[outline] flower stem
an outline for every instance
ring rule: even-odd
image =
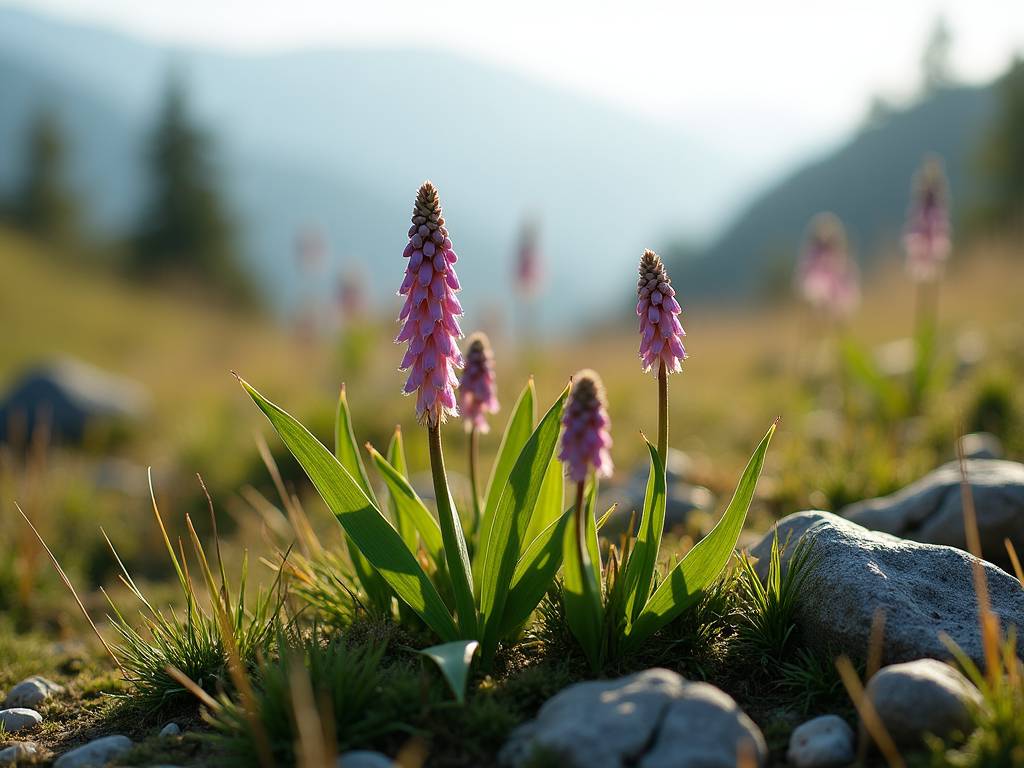
[[[658,406],[659,410],[658,433],[658,451],[667,470],[668,426],[668,375],[665,362],[660,360],[658,375],[659,395]]]
[[[478,529],[481,515],[480,504],[480,497],[478,489],[477,467],[479,435],[477,428],[473,426],[468,435],[468,471],[471,489],[473,514],[472,529],[475,533]]]
[[[439,522],[448,570],[452,583],[460,632],[467,639],[476,637],[476,612],[472,589],[471,570],[463,530],[451,497],[445,470],[440,433],[440,423],[428,423],[429,447],[430,462]]]

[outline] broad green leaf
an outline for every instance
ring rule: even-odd
[[[404,541],[411,551],[418,550],[417,533],[422,540],[425,548],[436,566],[443,565],[445,560],[440,527],[433,516],[404,476],[378,452],[368,445],[369,453],[388,489],[395,521],[404,520],[412,526],[411,545],[410,540],[403,536]]]
[[[421,655],[431,660],[439,669],[455,696],[458,703],[463,704],[472,661],[480,646],[479,642],[475,640],[459,640],[451,642],[433,646],[417,651]]]
[[[851,376],[869,391],[885,417],[890,420],[898,418],[906,409],[906,396],[895,383],[880,371],[866,350],[850,338],[844,338],[840,346],[845,374]]]
[[[345,388],[343,384],[340,390],[335,423],[335,456],[351,477],[357,481],[361,489],[374,506],[379,507],[359,452],[355,438]],[[366,558],[346,535],[346,545],[358,579],[372,604],[379,613],[391,615],[391,592],[386,581],[374,569]]]
[[[596,484],[590,487],[581,517],[576,511],[575,505],[571,508],[572,522],[566,526],[563,542],[564,561],[563,574],[563,602],[566,621],[570,630],[579,643],[594,670],[598,671],[602,665],[604,652],[604,621],[600,579],[600,562],[597,556],[597,532],[593,514],[593,505],[596,494]],[[582,534],[585,540],[582,548],[579,539]]]
[[[651,463],[644,504],[636,539],[623,570],[623,603],[625,624],[633,623],[649,598],[664,528],[666,505],[666,478],[662,460],[655,446],[646,440],[651,459]]]
[[[416,552],[418,548],[417,526],[412,517],[407,514],[402,514],[395,501],[393,493],[389,491],[388,509],[397,529],[411,551]],[[401,429],[397,426],[388,445],[386,456],[387,462],[404,480],[408,480],[408,471]],[[440,534],[438,529],[437,541],[440,542]],[[428,546],[428,551],[433,555],[433,550]]]
[[[480,615],[484,625],[482,654],[485,665],[489,664],[498,641],[507,595],[516,566],[528,543],[525,538],[541,487],[557,443],[563,406],[569,390],[566,386],[528,440],[514,465],[499,502],[492,515],[488,538],[483,541],[481,570]]]
[[[531,517],[525,540],[529,543],[533,541],[549,526],[562,515],[565,508],[564,503],[564,469],[560,461],[555,456],[551,461],[543,481],[535,509]]]
[[[695,603],[704,591],[721,573],[731,558],[746,517],[764,461],[768,446],[776,428],[773,424],[753,454],[740,479],[733,497],[724,514],[711,532],[694,547],[660,584],[635,622],[627,631],[626,650],[634,650],[645,640]]]
[[[476,541],[485,543],[488,539],[495,510],[506,485],[510,473],[532,432],[535,419],[535,390],[532,376],[517,400],[505,429],[492,470],[485,495],[486,499]],[[477,557],[474,563],[474,581],[477,587],[477,595],[480,595],[481,563],[483,558]]]
[[[565,532],[572,520],[572,510],[567,510],[534,539],[518,562],[512,581],[512,585],[507,598],[499,636],[505,637],[514,632],[526,621],[547,592],[562,562]]]
[[[398,533],[364,493],[359,484],[332,454],[300,423],[289,414],[265,398],[245,381],[240,379],[241,384],[270,421],[286,445],[302,467],[357,548],[380,573],[401,599],[407,603],[443,641],[457,640],[457,630],[451,616],[432,583]]]

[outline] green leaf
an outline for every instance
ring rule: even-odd
[[[564,469],[561,462],[555,457],[551,461],[544,479],[525,539],[528,542],[532,542],[549,526],[561,516],[565,508],[564,503]]]
[[[493,517],[502,493],[507,483],[510,472],[532,432],[535,419],[535,390],[532,376],[517,400],[502,437],[487,488],[483,514],[480,524],[477,541],[486,542],[489,538]],[[477,587],[477,594],[480,595],[481,563],[483,558],[477,558],[474,564],[474,580]]]
[[[907,409],[906,396],[895,383],[884,375],[875,364],[866,349],[849,338],[844,338],[840,346],[845,376],[850,376],[869,392],[885,418],[891,421],[897,419]]]
[[[593,506],[596,495],[596,482],[588,492],[581,519],[577,514],[575,504],[571,510],[574,522],[566,526],[564,536],[563,601],[566,620],[572,633],[579,643],[595,672],[599,671],[603,663],[604,649],[604,622],[600,575],[600,565],[596,526],[593,514]],[[580,527],[582,521],[584,546],[579,547]]]
[[[525,538],[545,474],[549,467],[561,426],[562,409],[569,390],[566,386],[527,441],[514,466],[496,509],[489,516],[491,520],[488,538],[483,541],[480,596],[480,615],[484,625],[482,654],[485,665],[489,664],[498,641],[507,595],[516,566],[527,545]]]
[[[393,505],[395,521],[403,520],[412,527],[411,543],[404,535],[403,540],[412,552],[418,550],[417,532],[436,567],[444,563],[444,552],[440,527],[433,516],[404,476],[378,452],[371,446],[367,446],[369,453],[388,489],[390,501]]]
[[[350,476],[358,482],[362,491],[375,507],[379,507],[356,443],[344,384],[340,390],[335,423],[335,456]],[[379,614],[391,615],[392,593],[386,581],[374,569],[367,559],[346,535],[346,544],[356,575],[372,605]]]
[[[515,632],[526,622],[549,588],[562,562],[565,532],[572,520],[572,510],[568,510],[557,518],[534,539],[518,562],[506,602],[499,635],[505,637]]]
[[[627,631],[626,650],[634,650],[645,640],[679,615],[699,599],[704,589],[717,579],[731,558],[746,517],[764,461],[768,446],[776,428],[773,424],[753,454],[740,479],[733,497],[721,519],[710,533],[695,546],[661,583],[636,620]]]
[[[458,633],[451,616],[432,583],[398,533],[365,494],[358,483],[334,456],[300,423],[289,414],[265,398],[245,381],[238,379],[243,387],[268,418],[286,445],[302,467],[357,548],[380,573],[401,599],[407,603],[439,637],[446,641],[455,640]]]
[[[480,646],[479,642],[475,640],[460,640],[429,647],[416,652],[431,660],[439,669],[454,694],[458,704],[464,704],[466,688],[469,676],[469,671],[474,657]]]
[[[418,528],[412,517],[408,514],[403,514],[395,500],[393,492],[389,491],[388,508],[397,529],[411,551],[416,552],[418,548],[418,540],[417,536]],[[396,427],[388,446],[386,455],[388,464],[404,480],[408,480],[408,471],[401,429]],[[427,550],[433,555],[433,551],[428,545]],[[440,541],[439,529],[437,540]]]
[[[637,536],[623,569],[624,625],[632,623],[640,613],[649,598],[664,528],[666,505],[666,477],[662,460],[656,448],[649,441],[645,441],[650,452],[651,462],[644,504]]]

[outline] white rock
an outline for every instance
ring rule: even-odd
[[[535,719],[515,729],[500,753],[499,763],[514,768],[525,768],[538,753],[558,759],[564,768],[619,768],[627,764],[636,768],[733,768],[741,755],[749,766],[763,765],[768,752],[761,732],[728,695],[708,683],[690,682],[666,669],[651,669],[624,678],[580,683],[568,687],[543,704]]]
[[[988,562],[980,561],[960,549],[915,542],[864,528],[829,512],[803,512],[782,518],[776,525],[780,542],[791,541],[782,558],[787,564],[798,538],[810,539],[812,565],[796,601],[796,620],[805,638],[821,650],[843,652],[857,659],[865,659],[874,617],[880,610],[886,618],[882,647],[883,663],[894,663],[923,658],[949,659],[951,655],[940,634],[945,633],[976,663],[983,663],[984,656],[973,577],[973,563],[981,563],[988,581],[991,604],[1004,632],[1011,626],[1024,627],[1024,591],[1015,578]],[[767,562],[773,535],[770,531],[750,553],[759,559],[758,567]]]
[[[852,763],[855,758],[855,736],[849,725],[841,718],[835,715],[824,715],[804,723],[794,730],[791,735],[786,761],[797,768],[838,768]]]
[[[336,768],[395,768],[395,763],[385,755],[378,752],[366,750],[354,750],[342,754],[336,761]]]
[[[42,716],[34,710],[27,708],[22,708],[19,707],[0,710],[0,725],[9,733],[15,733],[20,731],[27,730],[37,727],[42,721]]]
[[[867,684],[866,693],[893,740],[900,746],[912,747],[921,745],[923,735],[929,733],[942,738],[956,732],[968,735],[973,729],[972,708],[981,704],[982,696],[969,680],[948,664],[932,659],[923,659],[884,667]]]
[[[128,737],[121,735],[110,735],[89,742],[64,754],[54,762],[53,768],[99,768],[115,757],[133,748],[133,743]]]
[[[12,744],[5,748],[0,750],[0,766],[6,766],[15,764],[20,760],[36,756],[40,754],[40,749],[35,743],[29,742],[21,742]]]
[[[3,704],[4,708],[25,707],[35,707],[48,698],[51,694],[63,692],[63,687],[41,676],[32,676],[19,683],[9,691]]]
[[[179,735],[182,732],[180,727],[177,723],[171,722],[163,727],[159,733],[159,737],[170,737]]]

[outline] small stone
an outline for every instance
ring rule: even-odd
[[[42,721],[42,717],[37,711],[27,708],[16,707],[0,710],[0,724],[6,732],[13,733],[34,728],[38,726]]]
[[[679,675],[666,669],[652,669],[615,680],[588,681],[570,686],[544,703],[534,720],[515,728],[499,755],[499,764],[513,768],[526,768],[537,755],[550,756],[566,768],[621,768],[624,764],[642,768],[673,768],[677,766],[730,767],[740,764],[762,766],[768,753],[762,734],[731,697],[708,683],[686,681]]]
[[[133,743],[128,737],[121,735],[111,735],[91,741],[64,754],[54,762],[53,768],[94,768],[98,766],[103,766],[113,758],[128,751],[133,747]]]
[[[795,729],[791,735],[786,761],[797,768],[838,768],[852,763],[855,758],[855,737],[852,729],[843,719],[835,715],[824,715],[806,722]]]
[[[19,683],[9,691],[3,704],[4,708],[25,707],[35,707],[48,698],[51,694],[63,692],[63,687],[41,676],[32,676]]]
[[[955,733],[966,735],[973,731],[972,709],[982,703],[982,695],[965,676],[948,664],[932,659],[923,659],[884,667],[867,684],[866,693],[890,735],[899,747],[913,747],[922,745],[925,733],[943,738]]]
[[[336,768],[395,768],[395,763],[385,755],[378,752],[366,750],[354,750],[342,754],[336,761]]]
[[[159,737],[171,737],[180,735],[181,729],[177,723],[171,722],[163,727],[159,733]]]
[[[0,749],[0,766],[6,766],[15,764],[20,760],[37,756],[40,752],[39,746],[32,742],[19,742],[10,745],[3,749]]]
[[[988,432],[975,432],[963,436],[960,440],[961,451],[966,459],[1004,459],[1004,450],[1001,440],[995,435]]]

